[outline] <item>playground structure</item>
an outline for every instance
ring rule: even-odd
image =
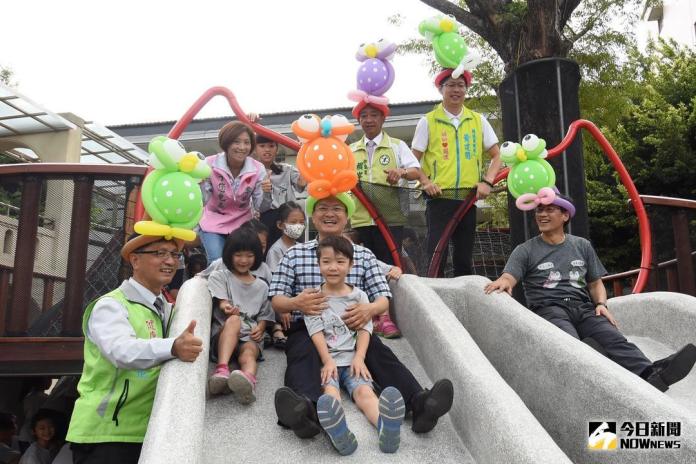
[[[458,386],[454,410],[428,441],[407,433],[399,461],[425,461],[419,447],[430,453],[440,447],[444,462],[607,462],[607,456],[586,451],[586,421],[605,418],[647,420],[665,417],[682,422],[685,450],[662,455],[661,462],[693,462],[696,407],[682,398],[668,398],[587,348],[539,322],[506,296],[483,297],[483,278],[470,277],[447,281],[406,276],[394,286],[394,314],[407,339],[394,344],[394,349],[428,386],[431,379],[450,375]],[[0,376],[79,374],[82,354],[81,312],[87,302],[118,284],[121,264],[118,252],[134,221],[142,217],[138,189],[147,170],[142,166],[43,164],[0,166],[1,184],[16,183],[22,191],[17,220],[15,253],[0,264]],[[220,411],[232,408],[229,402],[205,399],[204,386],[208,368],[206,352],[191,366],[174,361],[164,366],[143,457],[149,462],[181,461],[204,462],[221,459],[210,452],[211,433],[236,430]],[[639,196],[613,149],[610,158],[627,189],[639,220],[642,249],[641,268],[605,278],[619,297],[629,281],[635,295],[647,290],[665,289],[694,295],[693,253],[689,243],[687,212],[696,210],[696,201]],[[685,327],[694,327],[693,298],[655,293],[613,299],[629,336],[644,337],[639,346],[672,346],[689,340]],[[645,205],[666,206],[673,209],[676,259],[658,264],[652,260],[650,227]],[[329,447],[315,439],[306,446],[275,425],[270,407],[261,412],[262,428],[282,440],[283,445],[296,452],[287,459],[325,462]],[[209,298],[202,279],[193,279],[181,290],[181,310],[171,329],[176,332],[185,319],[210,320]],[[54,220],[53,228],[67,239],[56,252],[67,257],[54,274],[42,273],[35,262],[37,238],[48,223],[43,218]],[[201,107],[217,94],[226,98],[239,119],[250,124],[230,90],[215,87],[204,94],[169,132],[169,137],[177,139]],[[552,411],[543,399],[561,400],[558,379],[580,396],[566,411]],[[555,354],[579,356],[583,372],[573,372],[547,354],[539,358],[541,344],[551,343]],[[595,138],[604,139],[591,122],[575,121],[562,144],[549,150],[550,157],[561,153],[580,128],[587,128]],[[366,205],[399,259],[388,228],[359,187],[353,191]],[[95,210],[105,209],[103,192],[109,192],[114,200],[108,226],[95,220]],[[297,150],[298,142],[251,123],[257,132]],[[43,192],[62,192],[61,217],[56,218]],[[649,332],[650,314],[655,307],[668,318],[655,334]],[[282,380],[278,372],[275,377],[260,377],[261,395],[268,395]],[[652,462],[650,454],[617,454],[614,462]],[[584,409],[593,399],[581,396],[588,383],[603,393],[591,410]],[[436,269],[448,237],[442,238],[429,268]],[[259,368],[282,369],[282,354]],[[502,349],[496,349],[492,335],[507,332]],[[474,201],[473,194],[451,223],[452,227]],[[235,409],[233,416],[252,420],[251,412]],[[356,458],[370,461],[369,451],[361,449]],[[206,324],[199,325],[207,350]],[[546,369],[530,374],[524,368]],[[203,433],[191,433],[186,424]],[[367,428],[358,431],[368,437]]]

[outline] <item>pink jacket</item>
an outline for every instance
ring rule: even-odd
[[[206,159],[212,170],[211,176],[201,184],[204,200],[204,211],[199,224],[202,231],[223,234],[227,234],[238,228],[245,222],[252,218],[252,208],[262,211],[270,207],[271,198],[270,194],[264,194],[261,189],[261,183],[267,176],[265,168],[261,163],[248,156],[239,175],[235,179],[228,168],[225,153],[221,153]]]

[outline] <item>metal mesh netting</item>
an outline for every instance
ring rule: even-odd
[[[359,186],[393,232],[396,228],[397,236],[401,227],[402,245],[401,249],[402,265],[405,272],[426,276],[431,258],[427,245],[426,202],[427,197],[421,189],[391,186],[366,182],[360,182]],[[478,201],[477,222],[472,260],[473,273],[494,279],[500,276],[510,251],[509,229],[491,227],[492,207]],[[449,189],[443,191],[439,198],[455,200],[464,200],[472,189]],[[449,245],[444,270],[444,277],[451,277],[453,273],[453,247]],[[352,220],[352,228],[363,224],[368,213],[358,213]]]
[[[28,336],[55,336],[61,333],[61,318],[66,290],[66,277],[72,221],[74,183],[72,179],[50,178],[42,180],[39,210],[39,222],[33,271]],[[134,185],[123,177],[110,179],[96,179],[91,193],[90,224],[87,249],[86,274],[82,308],[94,298],[111,290],[119,285],[121,263],[120,252],[124,238],[124,225],[127,194]],[[3,270],[10,274],[10,296],[17,238],[19,208],[21,204],[22,180],[13,183],[3,184],[0,203],[4,209],[0,213],[0,223],[4,252],[0,261]],[[131,180],[138,183],[138,177]]]

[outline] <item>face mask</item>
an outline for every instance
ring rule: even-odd
[[[285,224],[284,229],[284,234],[290,238],[294,240],[298,239],[302,234],[305,228],[305,224]]]

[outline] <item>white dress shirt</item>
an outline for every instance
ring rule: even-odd
[[[175,357],[171,354],[174,338],[156,338],[148,339],[136,338],[136,333],[129,321],[127,309],[118,301],[110,297],[106,297],[99,300],[94,306],[87,324],[86,336],[97,346],[102,354],[116,367],[124,369],[147,369]],[[165,300],[161,293],[156,295],[132,278],[122,283],[120,288],[124,293],[129,301],[139,303],[151,309],[154,316],[160,318],[153,302],[159,297],[164,303],[164,316],[163,325],[165,331],[172,312],[172,305]]]

